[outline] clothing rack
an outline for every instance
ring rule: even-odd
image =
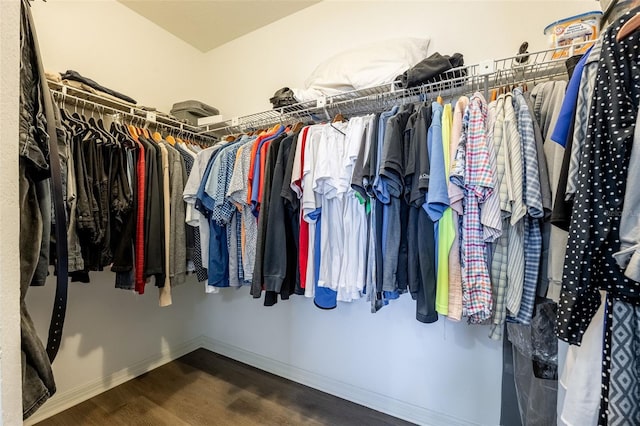
[[[445,99],[480,91],[488,98],[492,89],[514,84],[533,83],[566,75],[565,59],[573,55],[573,50],[586,43],[571,45],[568,56],[557,58],[558,54],[569,47],[554,48],[531,53],[524,53],[500,59],[483,61],[477,64],[452,69],[441,74],[437,81],[411,88],[401,88],[398,81],[364,89],[351,91],[306,102],[303,102],[235,118],[207,126],[201,134],[221,135],[237,133],[267,127],[279,123],[285,124],[296,121],[316,121],[329,120],[337,114],[350,115],[383,111],[393,105],[434,99],[439,96]]]
[[[48,84],[53,97],[60,103],[74,105],[82,110],[87,108],[100,114],[109,113],[116,121],[120,117],[125,117],[132,124],[147,128],[163,129],[175,136],[187,136],[210,145],[219,140],[212,135],[204,134],[201,127],[191,125],[171,117],[165,113],[145,109],[126,102],[106,97],[54,81],[48,80]]]

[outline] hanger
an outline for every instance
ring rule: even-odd
[[[334,123],[343,122],[347,120],[345,118],[339,111],[337,115],[336,115],[331,123],[329,123],[330,126],[341,134],[346,136],[346,134],[341,130],[335,126],[334,127]]]
[[[616,36],[616,41],[620,42],[622,40],[626,38],[634,32],[640,27],[640,13],[638,13],[624,24],[618,32]]]
[[[184,143],[184,141],[181,137],[183,133],[181,130],[176,136],[175,138],[175,142],[178,143]]]
[[[304,123],[300,121],[296,123],[293,126],[291,131],[294,133],[300,132],[303,127],[304,127]]]
[[[138,130],[133,124],[129,124],[127,127],[128,131],[135,141],[138,141],[139,135]]]
[[[275,125],[270,129],[269,129],[268,133],[275,133],[280,129],[281,125],[280,123],[279,123]]]
[[[490,102],[496,101],[497,99],[497,91],[496,89],[492,89],[491,92]]]

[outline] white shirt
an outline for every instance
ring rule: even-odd
[[[341,267],[338,300],[345,301],[352,301],[360,298],[366,281],[367,261],[366,257],[368,240],[367,235],[368,230],[366,210],[365,205],[361,204],[350,184],[354,168],[362,143],[365,143],[365,157],[369,150],[371,139],[367,132],[371,130],[374,115],[362,117],[356,117],[350,120],[346,138],[346,147],[343,162],[343,172],[339,179],[339,193],[344,198],[343,217],[343,232],[344,250]]]
[[[302,173],[301,186],[302,192],[301,213],[303,220],[313,225],[309,226],[308,251],[308,257],[305,286],[305,297],[313,298],[315,295],[315,278],[314,267],[315,245],[315,218],[313,214],[317,208],[321,208],[321,200],[316,198],[316,194],[313,190],[313,173],[315,166],[315,160],[317,151],[322,134],[323,125],[315,125],[309,127],[304,153],[304,161],[302,165]]]
[[[339,291],[341,265],[344,255],[343,208],[343,194],[338,194],[339,178],[344,169],[342,164],[345,148],[345,131],[348,125],[344,123],[333,123],[324,127],[317,153],[314,173],[313,188],[316,195],[321,199],[323,227],[321,227],[320,244],[321,251],[318,286],[331,288],[332,290]]]

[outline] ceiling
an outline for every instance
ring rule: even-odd
[[[223,44],[319,2],[321,0],[295,0],[275,1],[267,0],[257,1],[235,0],[201,0],[197,1],[183,0],[176,1],[154,0],[117,0],[122,4],[139,14],[203,52],[206,52]]]

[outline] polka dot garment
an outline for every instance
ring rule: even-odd
[[[640,284],[626,278],[612,256],[620,247],[619,232],[620,216],[625,190],[627,172],[640,96],[640,31],[617,43],[615,38],[621,26],[638,12],[640,8],[636,8],[624,15],[611,25],[603,35],[602,53],[599,61],[595,89],[591,102],[586,139],[580,163],[578,189],[575,199],[565,261],[558,317],[558,337],[570,343],[579,345],[586,329],[600,304],[598,289],[605,289],[615,298],[640,305]]]

